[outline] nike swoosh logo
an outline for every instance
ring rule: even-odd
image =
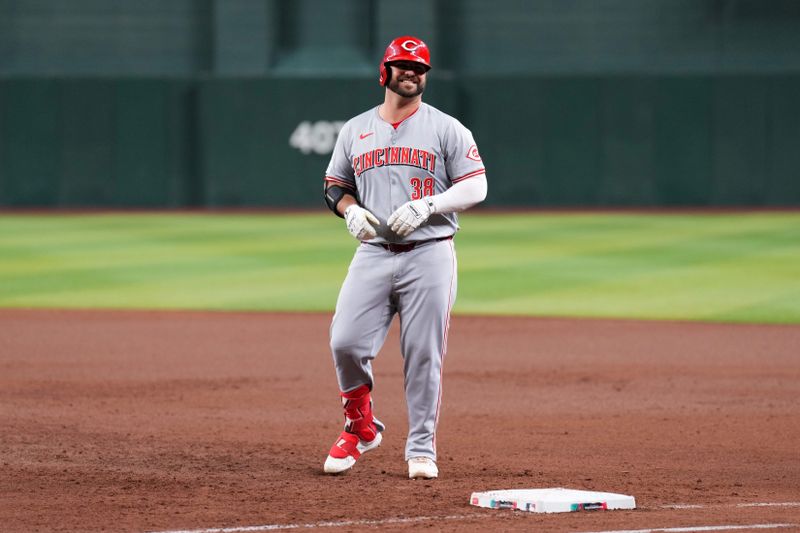
[[[362,140],[374,134],[374,132],[370,132],[365,134],[360,134],[359,137]]]

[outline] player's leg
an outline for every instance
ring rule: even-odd
[[[382,346],[395,311],[390,299],[392,271],[392,264],[386,257],[385,250],[369,245],[361,245],[356,252],[340,292],[330,332],[331,336],[330,344],[342,397],[345,419],[345,429],[334,443],[323,468],[328,473],[339,473],[350,469],[361,454],[375,448],[380,444],[384,425],[373,416],[371,392],[373,381],[371,362]]]
[[[442,363],[446,350],[450,311],[455,301],[457,285],[457,261],[452,239],[423,246],[407,254],[403,266],[398,303],[401,325],[401,348],[404,360],[405,388],[409,422],[409,432],[406,448],[406,460],[423,457],[435,461],[436,457],[435,435],[441,400]],[[435,477],[435,474],[418,477]],[[412,474],[412,464],[408,463]],[[435,473],[435,462],[432,467]]]
[[[373,379],[371,363],[383,345],[393,317],[396,311],[391,298],[393,270],[392,256],[382,248],[370,245],[362,244],[356,251],[340,291],[330,331],[330,345],[340,390],[347,392],[366,384],[372,390]]]

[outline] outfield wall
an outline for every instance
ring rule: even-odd
[[[108,206],[112,207],[253,206],[321,207],[320,179],[341,122],[382,99],[375,68],[389,39],[408,33],[423,37],[432,48],[434,66],[425,100],[457,116],[474,131],[492,183],[487,204],[497,206],[767,206],[800,205],[800,1],[796,0],[457,0],[189,0],[118,2],[99,0],[0,0],[0,206]]]
[[[132,206],[155,207],[210,206],[321,206],[321,181],[337,129],[345,119],[378,102],[382,93],[372,79],[351,80],[264,78],[160,79],[29,79],[0,79],[0,206]],[[479,77],[460,82],[432,77],[426,100],[459,118],[473,130],[492,182],[487,206],[629,206],[800,205],[800,75],[620,76]]]

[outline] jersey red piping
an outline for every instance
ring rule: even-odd
[[[338,185],[353,190],[355,189],[355,185],[342,179],[331,176],[325,176],[324,180],[326,183],[330,183]]]
[[[450,246],[452,261],[452,271],[450,289],[448,300],[448,310],[444,329],[442,345],[442,350],[440,358],[439,388],[435,413],[434,428],[434,433],[432,441],[433,452],[436,453],[436,430],[438,426],[441,405],[443,372],[444,359],[447,352],[447,342],[450,324],[450,319],[453,303],[454,284],[456,279],[456,265],[454,245],[452,239],[449,244]]]
[[[485,169],[481,168],[481,169],[471,172],[459,177],[455,178],[454,177],[451,181],[452,183],[456,183],[463,180],[480,175],[485,173]]]

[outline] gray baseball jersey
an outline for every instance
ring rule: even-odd
[[[435,214],[423,225],[404,239],[392,232],[385,222],[392,213],[406,202],[443,192],[458,182],[484,173],[484,168],[471,132],[456,119],[422,102],[417,111],[396,126],[382,120],[376,107],[351,119],[341,129],[325,178],[327,182],[357,191],[360,203],[381,221],[377,237],[370,242],[396,242],[426,240],[452,235],[459,229],[456,213]]]

